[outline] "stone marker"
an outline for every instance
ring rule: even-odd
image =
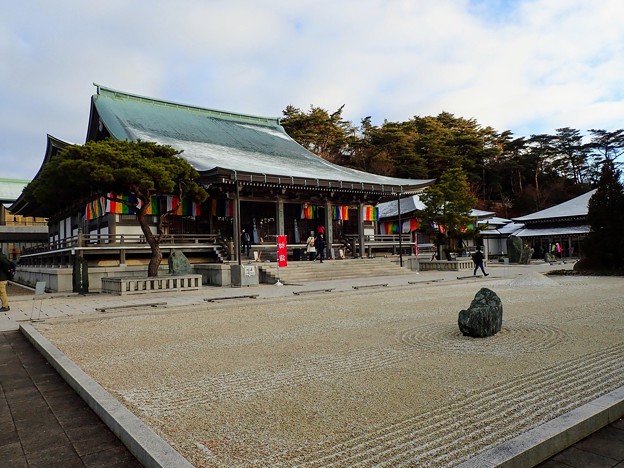
[[[519,263],[522,264],[526,264],[526,265],[530,264],[532,256],[534,252],[534,249],[527,246],[525,246],[522,250],[520,257]]]
[[[169,274],[176,276],[186,275],[192,273],[192,267],[186,256],[181,252],[174,249],[170,254],[168,258]]]
[[[509,260],[510,263],[518,263],[520,259],[521,252],[523,247],[522,241],[519,237],[511,235],[507,239],[507,248]]]
[[[459,311],[458,323],[459,328],[464,336],[479,337],[484,337],[493,336],[501,330],[502,324],[503,307],[500,299],[495,292],[487,288],[482,288],[477,292],[468,309]]]

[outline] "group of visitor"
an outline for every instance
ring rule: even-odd
[[[321,264],[325,258],[325,250],[324,227],[320,226],[317,231],[316,237],[314,234],[314,231],[310,231],[310,235],[306,241],[306,252],[310,261],[314,261],[318,258]]]

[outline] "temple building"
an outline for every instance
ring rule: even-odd
[[[108,139],[157,142],[182,151],[180,155],[198,171],[201,183],[209,193],[208,199],[199,206],[171,196],[155,202],[151,221],[155,229],[160,210],[178,207],[175,215],[168,216],[165,239],[160,243],[165,256],[174,250],[182,251],[193,264],[220,263],[241,260],[240,235],[243,229],[252,234],[253,251],[269,259],[274,252],[278,234],[287,236],[289,256],[296,259],[309,232],[324,229],[330,253],[337,246],[348,250],[350,256],[363,256],[365,252],[365,231],[374,228],[377,202],[420,192],[435,181],[428,179],[403,179],[376,175],[332,164],[307,150],[287,135],[278,119],[226,112],[139,96],[96,85],[97,93],[92,96],[86,142]],[[70,267],[77,256],[87,260],[90,268],[145,268],[151,254],[134,216],[124,205],[112,203],[104,198],[93,200],[85,206],[69,202],[63,213],[45,213],[20,197],[11,208],[12,213],[28,216],[45,216],[49,221],[47,245],[21,253],[20,266],[34,270],[38,268],[58,269]],[[69,143],[48,135],[48,143],[42,167]]]
[[[570,200],[546,209],[542,210],[520,217],[513,218],[513,222],[522,226],[512,234],[521,238],[526,243],[534,248],[536,257],[542,258],[547,251],[559,257],[572,257],[579,256],[582,242],[588,235],[591,229],[588,219],[588,202],[597,190],[595,189]]]

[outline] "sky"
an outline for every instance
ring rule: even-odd
[[[620,0],[110,0],[103,3],[87,0],[25,0],[4,3],[0,17],[0,178],[32,179],[40,168],[45,152],[47,134],[71,143],[85,144],[91,97],[96,91],[94,83],[129,93],[196,106],[267,117],[279,117],[290,104],[306,112],[314,105],[332,112],[344,105],[343,118],[356,124],[369,115],[374,125],[447,112],[517,136],[556,132],[556,128],[571,127],[584,133],[593,128],[611,131],[624,128],[624,6]]]

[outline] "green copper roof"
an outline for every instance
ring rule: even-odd
[[[24,188],[31,180],[0,178],[0,203],[11,203],[15,201],[21,194]]]
[[[286,134],[278,119],[239,114],[174,103],[133,95],[95,85],[98,93],[93,96],[92,118],[97,112],[100,122],[91,121],[91,125],[102,124],[115,139],[151,141],[168,145],[183,151],[182,156],[200,173],[219,169],[235,172],[356,183],[375,184],[408,188],[423,187],[430,184],[431,180],[393,178],[375,175],[335,165],[309,152]]]

